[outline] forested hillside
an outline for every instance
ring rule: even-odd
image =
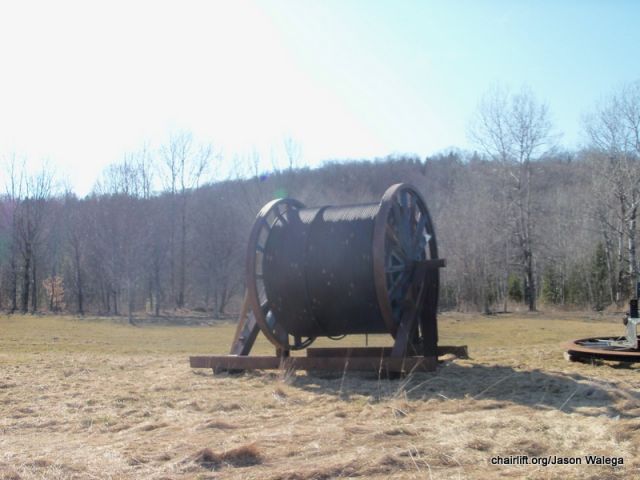
[[[244,252],[253,218],[264,203],[276,197],[291,196],[309,205],[342,204],[378,201],[386,188],[396,182],[410,182],[422,192],[434,218],[441,255],[447,259],[441,290],[441,308],[501,311],[522,303],[532,309],[551,304],[601,309],[613,303],[621,304],[630,294],[638,272],[636,223],[640,189],[640,88],[636,83],[596,107],[585,123],[584,134],[588,142],[581,151],[559,151],[545,109],[529,93],[489,97],[480,106],[473,131],[479,148],[474,153],[454,151],[423,159],[403,156],[373,160],[330,162],[318,169],[297,168],[299,153],[290,141],[282,165],[264,173],[250,159],[236,160],[248,174],[224,181],[207,182],[205,172],[215,163],[213,151],[184,134],[175,137],[159,152],[140,151],[107,169],[91,195],[81,199],[69,192],[60,194],[50,171],[29,174],[15,161],[8,163],[6,189],[0,204],[0,308],[10,311],[59,311],[127,315],[131,313],[170,314],[179,310],[198,310],[218,316],[242,295]]]

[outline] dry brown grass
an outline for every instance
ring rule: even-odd
[[[215,470],[225,465],[233,467],[246,467],[256,465],[262,463],[262,457],[259,450],[255,444],[250,444],[230,449],[221,453],[214,453],[208,448],[203,449],[195,454],[190,461],[194,462],[207,469]]]
[[[236,376],[189,369],[187,355],[226,352],[234,327],[224,324],[214,327],[133,327],[99,319],[89,321],[58,317],[0,317],[0,479],[83,479],[90,478],[215,479],[448,478],[639,478],[640,406],[638,370],[607,363],[600,365],[569,364],[562,357],[561,341],[576,337],[618,333],[622,328],[607,317],[573,313],[518,314],[487,317],[449,313],[441,317],[441,344],[469,344],[471,360],[448,359],[436,373],[418,374],[399,380],[379,379],[376,375],[310,376],[300,372],[254,372]],[[576,455],[595,454],[625,457],[622,469],[600,466],[490,466],[492,455]],[[389,344],[385,337],[369,337],[370,344]],[[363,344],[363,338],[352,337],[350,344]],[[266,343],[260,342],[259,351],[271,351]]]

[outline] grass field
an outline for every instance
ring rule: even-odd
[[[415,374],[401,380],[380,380],[374,375],[353,374],[316,377],[300,372],[257,372],[236,376],[189,369],[188,355],[227,352],[234,327],[230,323],[209,327],[150,326],[133,327],[108,320],[21,316],[0,316],[0,479],[181,478],[217,479],[444,478],[591,478],[640,478],[640,377],[637,369],[613,363],[591,365],[566,363],[560,343],[571,338],[622,333],[621,323],[587,314],[513,314],[490,317],[448,313],[440,317],[441,344],[468,344],[471,360],[447,359],[436,373]],[[512,455],[581,457],[583,465],[490,465],[491,457]],[[624,464],[617,467],[585,464],[584,455],[622,456]],[[369,344],[388,345],[391,338],[373,337]],[[261,340],[256,352],[271,352],[270,345]],[[352,337],[346,342],[362,346],[364,338]]]

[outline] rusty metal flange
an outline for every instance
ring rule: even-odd
[[[609,337],[597,337],[574,340],[563,345],[571,360],[588,360],[595,359],[628,362],[640,362],[640,350],[635,350],[607,345],[607,342],[612,341],[619,340],[624,337],[616,336]]]

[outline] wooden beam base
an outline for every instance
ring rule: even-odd
[[[211,368],[215,371],[238,371],[260,369],[288,369],[336,371],[367,371],[374,372],[407,373],[414,371],[434,371],[437,367],[437,357],[408,357],[402,358],[358,356],[348,357],[295,357],[219,355],[221,356],[190,356],[190,367],[195,368]]]
[[[392,352],[392,347],[337,347],[317,348],[313,347],[306,349],[307,357],[374,357],[378,359],[391,356]],[[443,356],[448,354],[452,354],[459,358],[468,359],[468,349],[466,345],[461,346],[437,346],[437,353],[438,357]]]
[[[289,369],[334,371],[338,372],[349,371],[359,371],[380,372],[396,374],[405,374],[416,371],[422,372],[435,370],[437,365],[437,357],[409,356],[402,358],[397,358],[390,356],[392,351],[391,347],[355,347],[351,348],[307,348],[307,356],[257,356],[235,355],[195,356],[190,357],[190,367],[195,368],[212,368],[215,372],[228,371],[235,372],[247,370],[262,369]],[[438,355],[453,354],[461,358],[468,358],[467,346],[442,346],[438,348]]]

